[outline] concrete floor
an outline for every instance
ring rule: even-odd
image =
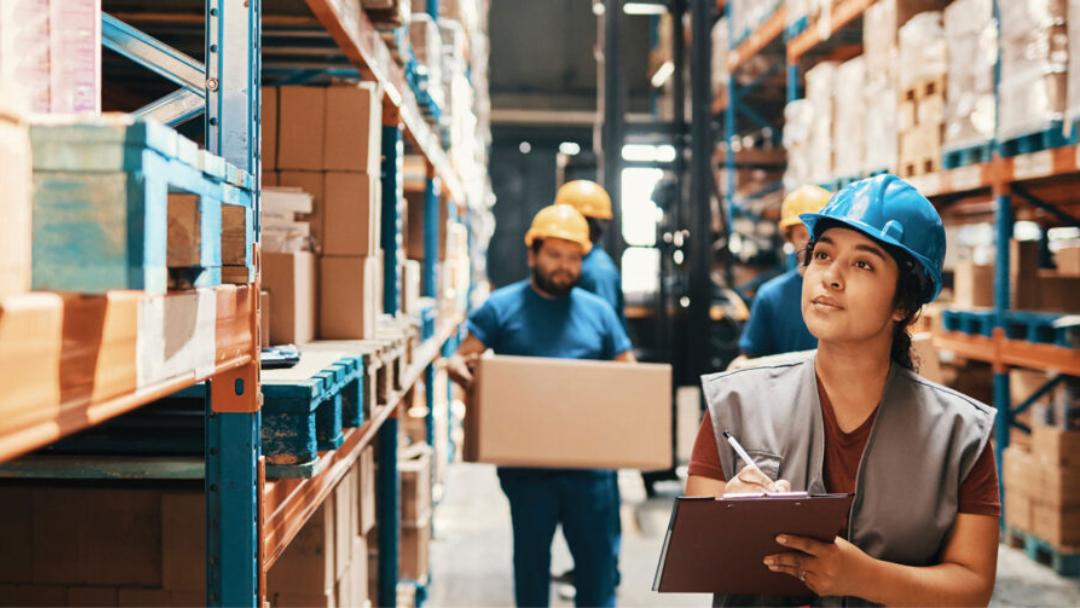
[[[436,511],[435,534],[431,549],[432,582],[429,599],[430,606],[442,608],[511,606],[513,602],[512,587],[512,554],[509,507],[499,487],[494,466],[461,464],[450,467],[445,496]],[[710,597],[701,595],[657,594],[651,591],[661,540],[669,520],[671,497],[646,500],[639,477],[635,472],[622,472],[619,479],[624,503],[622,512],[624,536],[621,560],[622,582],[617,600],[621,606],[710,606]],[[1047,568],[1029,560],[1022,552],[1002,546],[993,606],[1080,606],[1080,585],[1077,580],[1059,577]],[[573,562],[561,534],[557,534],[553,550],[553,572],[560,572],[570,568]],[[553,606],[572,606],[573,602],[560,599],[553,593]],[[673,496],[679,490],[673,482],[668,489]]]

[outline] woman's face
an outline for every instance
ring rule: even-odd
[[[893,322],[902,320],[903,316],[893,305],[899,270],[896,262],[886,250],[869,238],[854,230],[838,227],[826,229],[816,244],[804,276],[802,296],[802,313],[809,331],[822,342],[861,342],[892,334]]]

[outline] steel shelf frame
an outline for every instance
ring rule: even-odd
[[[1060,381],[1060,375],[1051,378],[1031,396],[1015,407],[1011,400],[1008,367],[1025,367],[1052,371],[1066,375],[1080,376],[1080,354],[1076,350],[1004,338],[1005,319],[1010,307],[1009,249],[1006,245],[1012,237],[1016,209],[1013,198],[1018,197],[1065,225],[1080,226],[1080,218],[1028,191],[1027,183],[1080,175],[1080,145],[1070,145],[1012,157],[1003,157],[996,151],[990,162],[948,170],[908,179],[932,200],[944,197],[989,191],[993,198],[993,221],[997,242],[994,277],[994,299],[995,327],[992,337],[968,336],[954,332],[935,333],[937,345],[968,358],[990,362],[994,366],[993,400],[998,412],[995,429],[995,451],[1000,481],[1003,451],[1009,444],[1009,432],[1012,427],[1023,427],[1016,419],[1033,401]],[[732,54],[729,58],[729,103],[715,108],[724,110],[725,135],[729,139],[734,136],[736,113],[741,109],[733,71],[763,49],[783,30],[787,57],[787,102],[799,99],[800,60],[840,30],[861,17],[876,0],[850,0],[839,5],[831,17],[831,28],[828,32],[812,26],[801,30],[779,28],[773,17],[767,19],[740,45],[734,46],[734,32],[729,30]],[[738,209],[733,202],[735,154],[727,154],[725,162],[729,175],[725,208],[730,215]],[[995,98],[999,98],[1000,55],[995,66]],[[994,17],[999,20],[1001,0],[993,0]]]

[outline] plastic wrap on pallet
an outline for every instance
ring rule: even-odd
[[[868,6],[863,17],[863,46],[868,82],[894,83],[896,63],[896,0],[881,0]]]
[[[1074,129],[1072,135],[1077,136],[1075,125],[1080,119],[1080,80],[1077,76],[1080,71],[1080,0],[1069,0],[1067,16],[1069,63],[1074,73],[1068,82],[1067,105],[1067,119],[1070,127]]]
[[[812,120],[808,145],[811,162],[810,176],[813,181],[824,182],[833,178],[833,149],[832,132],[834,117],[834,94],[838,63],[826,61],[820,63],[806,72],[806,96],[813,109]]]
[[[993,136],[995,120],[994,71],[997,54],[997,32],[992,0],[956,0],[944,12],[944,24],[948,49],[948,74],[946,124],[943,143],[946,149],[964,148],[988,142]]]
[[[863,172],[868,173],[893,169],[898,163],[897,93],[894,84],[869,81],[864,92],[865,110],[864,153]]]
[[[53,0],[50,5],[50,70],[51,74],[50,113],[101,113],[101,11],[100,0]]]
[[[808,99],[800,99],[789,102],[785,107],[784,111],[783,144],[787,152],[787,165],[783,180],[785,191],[791,191],[800,186],[811,182],[811,160],[809,154],[809,145],[811,131],[813,124],[813,107]]]
[[[33,112],[48,113],[50,105],[50,47],[49,24],[49,0],[3,0],[0,4],[0,78],[14,85],[6,94],[17,97],[17,103]]]
[[[1009,2],[999,3],[1001,14],[1001,79],[999,91],[999,105],[998,140],[1007,140],[1048,129],[1064,117],[1067,96],[1068,36],[1066,25],[1067,0],[1029,0],[1025,2]]]
[[[931,11],[917,14],[899,29],[899,71],[898,76],[900,88],[906,88],[925,80],[945,75],[947,71],[947,47],[941,12]]]
[[[857,175],[863,167],[865,138],[864,127],[864,97],[861,93],[865,88],[865,60],[861,55],[841,64],[837,69],[833,92],[834,106],[833,134],[832,141],[844,143],[834,147],[834,162],[833,173],[838,177],[845,177]]]
[[[792,25],[796,23],[800,20],[808,17],[810,0],[785,0],[785,9],[787,24]]]
[[[369,11],[374,21],[381,27],[399,27],[408,25],[412,11],[411,0],[361,0],[361,6],[364,11]]]

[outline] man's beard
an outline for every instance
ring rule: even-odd
[[[568,295],[574,286],[576,281],[569,283],[565,286],[558,286],[546,279],[537,268],[533,268],[533,279],[537,287],[544,292],[552,296],[559,297]]]

